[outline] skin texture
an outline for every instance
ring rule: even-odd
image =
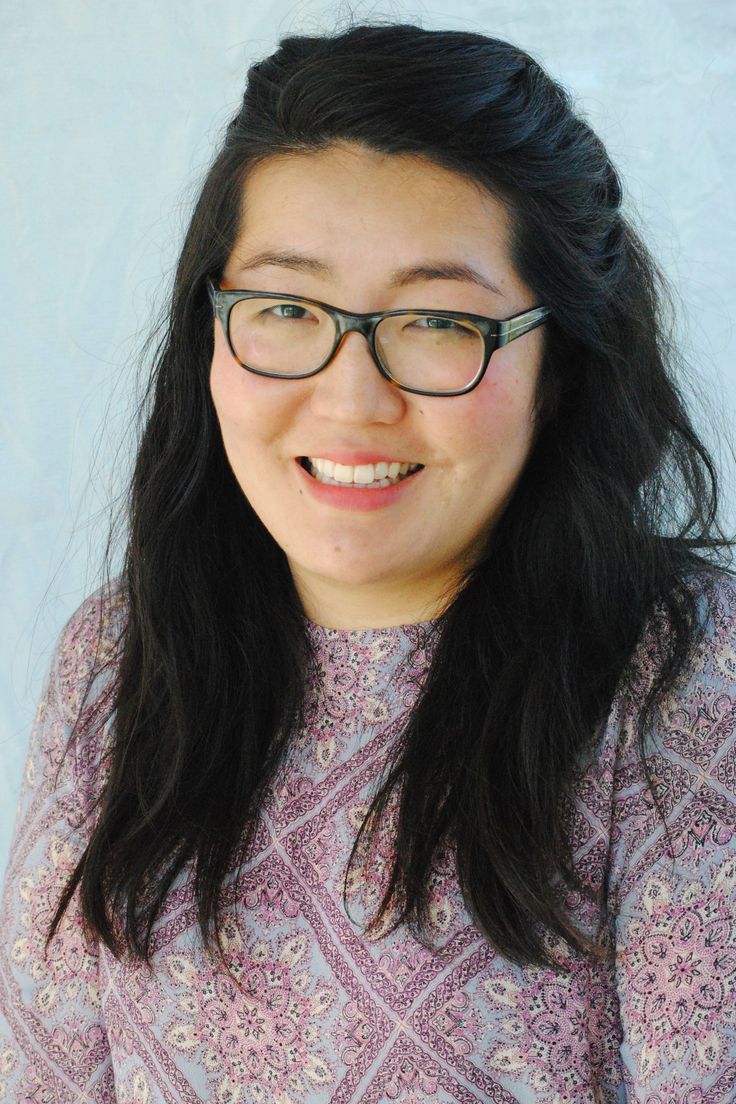
[[[328,368],[308,380],[277,380],[259,377],[241,368],[231,355],[219,322],[215,320],[210,385],[228,459],[242,491],[287,557],[307,617],[327,627],[354,629],[415,623],[438,615],[456,588],[465,567],[479,556],[491,529],[509,500],[532,446],[535,431],[533,405],[543,348],[544,325],[495,352],[481,385],[464,397],[424,397],[402,392],[379,374],[363,335],[347,334]],[[350,142],[317,152],[269,159],[252,170],[245,184],[241,228],[221,280],[222,288],[247,288],[308,296],[356,312],[411,308],[462,310],[504,319],[539,304],[511,266],[508,243],[510,225],[505,206],[474,183],[421,157],[380,154]],[[316,501],[294,461],[299,456],[327,456],[336,449],[361,450],[426,466],[393,502],[378,510],[360,511]],[[405,287],[391,288],[390,275],[395,268],[438,260],[469,263],[497,287],[498,293],[465,280],[420,278]],[[272,264],[245,268],[249,259],[262,250],[307,253],[331,267],[331,276]]]

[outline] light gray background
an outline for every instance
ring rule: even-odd
[[[2,378],[0,477],[0,866],[4,862],[32,716],[54,643],[65,620],[97,582],[109,500],[122,487],[130,456],[129,424],[137,378],[133,357],[168,284],[193,198],[221,130],[239,102],[248,63],[270,52],[284,33],[329,31],[350,9],[320,4],[129,0],[122,6],[73,0],[4,0],[0,54],[0,104],[4,170],[0,179],[0,261]],[[734,215],[736,72],[736,6],[729,0],[694,6],[689,0],[528,0],[526,4],[447,0],[439,5],[354,3],[354,15],[481,31],[512,40],[532,52],[575,96],[621,169],[645,234],[680,293],[682,337],[710,406],[694,412],[708,440],[714,418],[732,435],[736,408],[733,290],[736,286],[736,222]],[[734,530],[733,468],[725,468],[726,520]]]

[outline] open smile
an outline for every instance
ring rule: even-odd
[[[307,490],[311,498],[324,505],[343,510],[368,512],[390,506],[410,493],[411,489],[421,478],[421,473],[425,470],[423,466],[398,462],[398,472],[394,473],[390,464],[384,476],[380,464],[351,466],[335,464],[331,475],[321,469],[313,462],[318,458],[296,457],[295,466],[302,494]],[[379,470],[366,471],[367,467]]]
[[[424,467],[420,464],[398,461],[383,461],[373,464],[350,465],[337,463],[331,460],[315,457],[299,457],[299,463],[315,480],[326,485],[376,490],[396,485]]]

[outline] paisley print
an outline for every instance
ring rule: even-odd
[[[656,668],[657,656],[645,633],[632,670],[588,756],[582,759],[566,817],[579,875],[607,901],[603,929],[609,960],[592,965],[549,935],[548,944],[570,973],[512,964],[491,947],[472,922],[460,893],[452,852],[440,855],[430,884],[430,947],[402,927],[366,934],[366,922],[382,899],[391,860],[395,806],[389,806],[371,846],[348,868],[351,847],[389,754],[426,675],[433,648],[433,623],[360,631],[332,630],[307,623],[316,664],[301,730],[261,810],[254,850],[226,886],[221,959],[204,950],[198,935],[190,869],[181,873],[154,928],[152,968],[114,957],[83,930],[77,895],[47,950],[44,936],[61,888],[86,844],[93,820],[85,819],[102,784],[114,664],[95,669],[93,659],[109,656],[126,612],[119,591],[100,591],[88,599],[67,624],[57,647],[33,728],[3,898],[0,956],[0,1101],[16,1104],[201,1104],[380,1104],[384,1103],[621,1104],[715,1104],[736,1099],[736,593],[731,577],[722,574],[703,608],[705,632],[678,684],[661,705],[648,763],[670,832],[665,835],[638,759],[637,702]],[[579,893],[564,898],[579,927],[593,935],[599,918]],[[65,752],[78,713],[78,734]]]

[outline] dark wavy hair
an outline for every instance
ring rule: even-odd
[[[592,960],[605,954],[602,945],[573,927],[556,880],[600,901],[575,871],[564,823],[580,757],[593,746],[645,631],[652,631],[662,663],[640,703],[639,750],[652,794],[644,740],[657,703],[684,667],[698,634],[698,580],[712,578],[731,547],[717,523],[717,473],[685,410],[677,375],[683,364],[667,321],[673,299],[660,269],[622,211],[622,185],[601,141],[574,109],[569,95],[522,48],[481,34],[362,22],[330,36],[286,36],[272,55],[250,67],[244,98],[201,188],[180,255],[164,332],[158,340],[126,515],[127,549],[120,581],[127,613],[115,653],[114,713],[102,790],[90,839],[58,905],[49,940],[78,886],[86,924],[112,950],[150,961],[152,928],[175,878],[190,864],[204,945],[218,947],[224,882],[248,854],[262,803],[293,732],[303,723],[304,690],[312,669],[305,619],[285,556],[255,514],[228,466],[209,389],[214,324],[204,279],[221,274],[237,235],[244,184],[253,166],[273,156],[325,149],[340,139],[387,154],[416,155],[476,182],[505,203],[513,218],[512,262],[537,301],[551,308],[536,401],[538,435],[516,489],[478,561],[438,617],[430,669],[352,849],[351,865],[396,797],[395,857],[383,900],[369,931],[391,914],[424,939],[430,876],[442,848],[451,844],[468,911],[493,946],[510,960],[557,968],[542,939],[545,927]]]

